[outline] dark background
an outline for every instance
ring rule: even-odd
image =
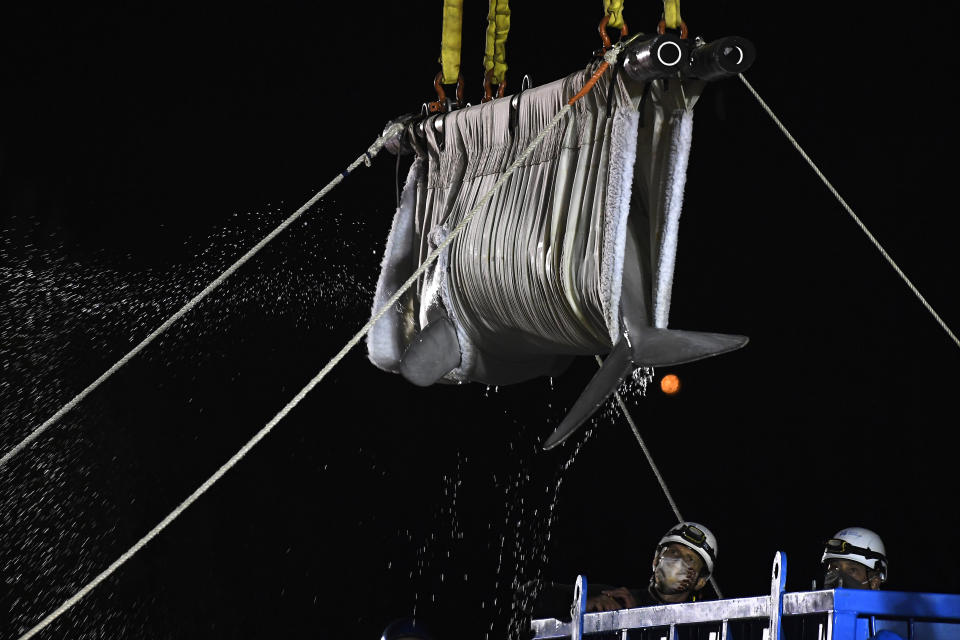
[[[332,6],[122,13],[90,8],[10,17],[0,38],[0,142],[2,450],[6,452],[364,151],[390,119],[431,99],[440,38],[440,2]],[[598,582],[644,586],[654,545],[674,518],[626,423],[607,415],[558,451],[537,451],[596,368],[586,357],[561,377],[490,390],[478,385],[421,389],[372,367],[359,347],[206,496],[40,637],[247,638],[376,638],[390,620],[415,613],[443,638],[515,638],[522,606],[512,599],[514,586],[534,577],[571,582],[579,572]],[[751,343],[737,353],[676,369],[684,388],[673,398],[654,388],[629,406],[685,517],[708,524],[719,537],[718,581],[727,597],[763,594],[775,550],[789,554],[788,589],[803,590],[817,577],[822,542],[843,526],[862,525],[881,533],[890,556],[890,589],[960,593],[956,556],[955,389],[960,352],[844,212],[738,80],[711,85],[698,103],[670,326],[750,335]],[[361,168],[251,263],[0,473],[1,634],[18,636],[94,577],[168,513],[269,420],[366,321],[395,200],[395,159],[384,152],[370,169]],[[691,35],[748,37],[759,51],[748,78],[949,325],[958,328],[953,149],[958,131],[948,102],[950,43],[903,11],[803,4],[783,9],[752,2],[683,2]],[[525,72],[539,85],[583,67],[596,47],[601,3],[516,3],[507,48],[509,94]],[[464,22],[463,66],[470,102],[479,102],[486,6],[470,2]],[[632,31],[652,31],[663,6],[633,2],[625,10]]]

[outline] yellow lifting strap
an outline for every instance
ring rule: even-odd
[[[621,28],[624,22],[622,13],[623,9],[624,0],[603,0],[604,11],[605,15],[609,16],[609,20],[607,24],[608,28]]]
[[[666,27],[672,29],[680,29],[682,20],[680,13],[680,0],[664,0],[664,19]]]
[[[505,44],[508,36],[510,25],[510,17],[509,0],[489,0],[488,23],[486,34],[486,43],[484,60],[483,64],[485,72],[492,69],[491,83],[496,84],[502,83],[507,67],[505,60]]]
[[[463,12],[463,0],[444,0],[443,7],[443,20],[440,61],[442,68],[442,84],[453,84],[457,83],[460,72],[461,39]]]

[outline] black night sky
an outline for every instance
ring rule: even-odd
[[[389,120],[430,100],[439,49],[441,2],[240,9],[114,13],[88,7],[7,17],[0,41],[0,417],[0,451],[8,451],[363,152]],[[517,637],[513,585],[534,578],[644,586],[655,542],[675,519],[625,421],[604,416],[557,451],[538,451],[596,368],[584,357],[562,376],[495,389],[477,385],[418,388],[372,366],[358,347],[221,482],[39,638],[376,638],[391,620],[416,613],[443,640]],[[960,353],[736,78],[709,86],[697,106],[670,326],[749,335],[742,351],[671,370],[684,385],[674,398],[654,387],[628,404],[685,517],[709,525],[720,539],[717,578],[726,597],[764,594],[775,550],[788,553],[788,589],[809,589],[825,539],[844,526],[863,525],[881,533],[890,559],[890,590],[960,592],[954,535],[957,530],[956,387]],[[384,151],[369,169],[362,167],[202,304],[0,472],[0,638],[16,638],[90,581],[181,502],[276,414],[366,321],[395,202],[396,159]],[[954,53],[948,41],[905,11],[804,3],[785,9],[752,1],[682,3],[692,36],[744,35],[757,46],[757,60],[747,77],[949,326],[960,330],[955,192],[956,114],[946,97]],[[601,2],[515,3],[507,49],[509,94],[527,73],[539,85],[584,67],[596,47]],[[486,3],[467,2],[462,61],[470,102],[480,101]],[[662,4],[626,2],[626,20],[634,31],[654,30]]]

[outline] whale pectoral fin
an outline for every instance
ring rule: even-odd
[[[634,368],[630,345],[625,339],[621,338],[586,387],[558,427],[544,444],[544,449],[548,450],[558,445],[571,435],[587,420],[591,417],[617,387],[623,377]]]
[[[415,336],[401,358],[400,373],[410,382],[419,386],[430,386],[461,364],[461,353],[455,327],[445,316],[433,321]]]
[[[746,336],[644,327],[636,336],[632,331],[630,335],[633,345],[633,363],[637,366],[669,366],[682,364],[733,351],[744,346],[749,341]]]

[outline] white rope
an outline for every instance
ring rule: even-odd
[[[614,395],[621,411],[628,423],[663,491],[678,522],[685,522],[661,473],[643,439],[628,409],[619,392],[615,390]],[[723,599],[722,593],[712,572],[709,579],[719,599]],[[603,361],[599,356],[595,356],[598,365],[602,366]]]
[[[824,175],[743,75],[739,74],[741,80],[771,118],[840,203],[847,212],[901,278],[955,343],[960,347],[960,339],[954,334],[889,255]],[[673,512],[679,522],[684,521],[663,477],[658,468],[619,392],[615,391],[615,398],[660,485],[663,492],[668,501]],[[710,581],[720,599],[724,598],[715,579],[711,574]],[[602,360],[596,356],[597,364],[602,366]]]
[[[770,117],[826,186],[886,260],[942,328],[956,344],[960,348],[960,340],[950,329],[946,324],[880,244],[807,154],[743,75],[739,74],[740,79],[757,100]]]
[[[470,212],[450,233],[442,243],[428,255],[420,266],[399,289],[298,394],[237,452],[184,501],[106,569],[21,637],[18,640],[26,640],[37,634],[57,618],[80,601],[93,589],[107,578],[155,537],[211,487],[261,440],[316,386],[369,331],[373,326],[417,280],[421,274],[453,240],[523,161],[570,109],[570,105],[565,105],[542,132],[528,146]]]
[[[617,402],[631,429],[642,449],[644,454],[664,493],[674,514],[679,522],[683,522],[684,520],[674,500],[658,467],[654,461],[650,452],[641,436],[637,427],[622,398],[619,391],[615,391],[615,397]],[[602,359],[596,355],[597,364],[602,366]]]
[[[231,275],[329,192],[362,163],[369,167],[371,159],[375,156],[387,141],[402,131],[402,124],[396,123],[387,128],[381,136],[360,156],[322,189],[210,283],[199,293],[101,375],[19,443],[0,458],[0,468],[21,451],[29,445],[105,381],[198,304],[203,299],[217,288]]]

